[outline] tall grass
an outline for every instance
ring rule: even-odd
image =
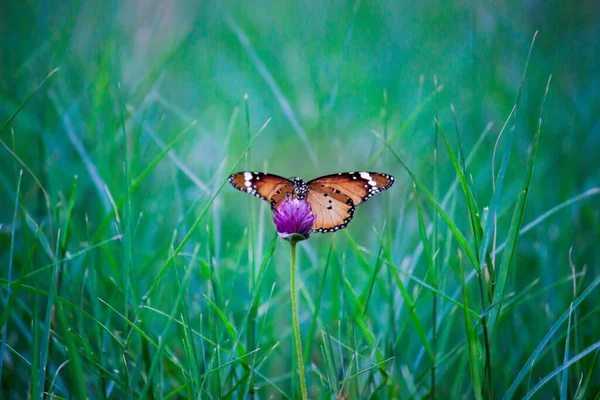
[[[304,374],[309,398],[578,398],[597,398],[600,392],[598,310],[598,202],[600,191],[597,167],[589,161],[597,147],[594,113],[598,101],[569,98],[569,80],[558,62],[551,80],[543,55],[558,33],[541,31],[536,41],[508,31],[513,52],[498,66],[493,59],[468,59],[459,47],[449,54],[427,34],[423,38],[428,55],[414,55],[415,62],[438,61],[433,81],[412,76],[424,67],[408,63],[400,74],[373,61],[392,33],[380,31],[388,5],[356,3],[348,8],[328,5],[306,22],[304,7],[272,4],[269,18],[247,7],[208,3],[200,6],[184,3],[175,11],[161,4],[152,10],[139,3],[140,21],[122,25],[124,16],[138,15],[125,4],[91,10],[82,3],[63,15],[59,36],[45,37],[40,47],[3,41],[20,56],[16,67],[9,58],[0,85],[1,203],[0,226],[0,398],[145,398],[301,398]],[[290,271],[287,247],[276,236],[268,205],[229,188],[227,175],[241,169],[270,171],[282,175],[312,177],[336,171],[375,170],[395,175],[396,185],[357,208],[355,218],[343,232],[312,236],[295,249],[296,268]],[[471,60],[496,78],[470,88]],[[453,41],[460,34],[454,21],[431,17]],[[21,32],[15,16],[22,10],[15,4],[7,8],[7,31]],[[473,29],[473,57],[493,45]],[[564,120],[576,120],[574,139],[554,128]],[[557,142],[580,149],[579,159],[565,157]],[[297,304],[298,331],[292,321],[290,300]],[[403,23],[385,19],[386,29],[402,29]],[[400,48],[386,62],[404,55]]]

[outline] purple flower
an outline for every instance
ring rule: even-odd
[[[312,227],[317,217],[312,212],[310,204],[305,200],[293,198],[284,200],[274,211],[274,216],[273,220],[276,226],[279,235],[282,239],[296,241],[307,239],[312,230]]]

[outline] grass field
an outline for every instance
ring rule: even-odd
[[[350,226],[336,233],[315,233],[297,245],[296,285],[298,318],[308,399],[521,399],[600,399],[600,12],[595,2],[470,2],[466,1],[384,2],[163,2],[155,1],[57,2],[8,0],[0,6],[0,399],[119,399],[302,398],[290,298],[290,245],[278,238],[268,203],[234,190],[226,180],[235,171],[262,171],[308,179],[342,171],[378,171],[396,176],[395,186],[358,207]]]

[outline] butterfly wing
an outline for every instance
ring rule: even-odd
[[[319,190],[325,192],[342,193],[350,197],[356,206],[372,197],[374,195],[391,187],[395,180],[393,176],[387,174],[370,172],[349,172],[323,176],[310,181],[307,184],[310,191]]]
[[[367,200],[376,194],[391,187],[394,182],[394,177],[388,174],[369,172],[349,172],[323,176],[308,182],[309,194],[307,198],[313,211],[318,216],[312,229],[318,232],[330,232],[345,228],[352,218],[356,206]]]
[[[325,191],[318,188],[309,191],[306,199],[311,206],[312,211],[317,217],[312,227],[313,231],[320,232],[331,232],[345,228],[352,218],[355,209],[354,204],[351,198],[345,194],[331,191]]]
[[[287,194],[292,195],[294,186],[293,182],[280,176],[272,174],[260,172],[239,172],[231,175],[228,180],[234,188],[260,198],[269,202],[272,208],[276,207],[285,199]]]

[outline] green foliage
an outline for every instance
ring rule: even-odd
[[[0,31],[0,341],[0,398],[174,399],[179,398],[300,398],[290,298],[290,255],[275,233],[269,205],[231,189],[226,181],[230,172],[247,169],[308,178],[340,171],[378,170],[396,176],[394,187],[358,207],[353,220],[342,234],[314,234],[296,247],[297,313],[309,398],[598,398],[600,391],[598,308],[600,251],[599,86],[593,36],[600,20],[597,7],[566,7],[557,1],[495,4],[430,1],[417,3],[369,2],[177,2],[65,2],[51,6],[37,0],[2,4]]]

